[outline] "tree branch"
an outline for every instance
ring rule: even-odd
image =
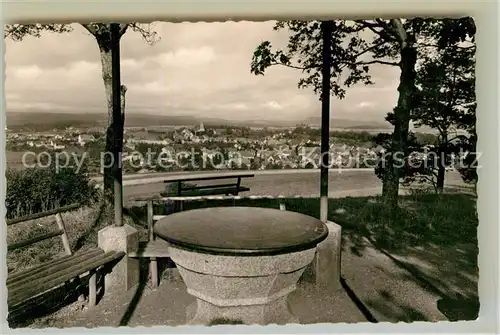
[[[161,39],[158,35],[156,31],[155,31],[151,28],[151,24],[149,24],[144,27],[143,25],[136,23],[129,23],[127,26],[135,32],[137,32],[141,34],[143,38],[149,45],[153,45],[155,44]]]
[[[379,18],[375,20],[381,27],[387,31],[390,31],[392,35],[396,33],[391,25],[386,22],[383,20]]]
[[[119,35],[120,37],[124,35],[126,32],[129,26],[129,24],[120,24]]]
[[[386,43],[387,43],[387,41],[383,41],[379,43],[371,46],[362,51],[356,55],[356,58],[368,52],[381,46]]]
[[[339,69],[343,70],[346,66],[351,65],[363,65],[378,64],[395,66],[399,66],[399,63],[380,60],[373,60],[371,61],[351,63],[343,63],[343,66]],[[303,70],[318,68],[321,68],[321,65],[303,66],[304,67],[294,65],[277,62],[273,62],[268,65],[270,66],[279,65],[290,68],[294,69]]]
[[[419,42],[418,44],[417,42],[417,47],[432,48],[439,48],[439,46],[435,44],[423,43]],[[461,49],[468,50],[477,48],[476,47],[476,45],[467,46],[463,46],[455,45],[452,47],[455,47]]]
[[[401,45],[403,49],[407,46],[408,41],[408,37],[406,32],[400,19],[391,19],[391,23],[393,27],[395,35]]]
[[[279,65],[284,66],[290,68],[301,70],[304,70],[316,68],[320,68],[321,66],[322,65],[306,66],[302,67],[289,64],[282,63],[278,62],[273,62],[268,65],[270,66]]]
[[[354,64],[361,65],[379,64],[395,66],[399,66],[399,63],[395,62],[392,62],[380,60],[371,60],[373,61],[362,62],[358,62]]]
[[[80,24],[90,33],[95,36],[99,30],[98,26],[97,26],[93,24],[82,24],[84,23]]]
[[[371,30],[371,31],[379,36],[387,42],[393,41],[394,37],[390,34],[385,31],[384,26],[386,26],[385,22],[383,27],[380,23],[375,23],[364,20],[357,20],[354,22],[356,22],[362,25]],[[374,28],[381,28],[381,30],[378,30]]]

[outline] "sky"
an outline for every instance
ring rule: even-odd
[[[127,87],[126,112],[166,115],[184,115],[223,118],[229,120],[300,120],[321,116],[321,104],[311,88],[298,90],[297,84],[302,74],[299,70],[276,66],[267,70],[265,76],[256,76],[250,73],[250,64],[254,48],[265,40],[270,40],[275,47],[284,47],[289,39],[286,30],[276,32],[272,29],[274,22],[243,22],[216,23],[152,23],[161,39],[153,47],[144,42],[139,34],[129,31],[121,39],[121,80]],[[106,113],[105,100],[98,46],[94,38],[81,25],[75,24],[73,33],[61,34],[43,33],[40,38],[28,37],[19,43],[6,39],[6,73],[5,92],[8,111],[72,112],[77,113],[91,112]],[[348,89],[346,99],[331,98],[331,118],[354,119],[372,121],[383,121],[385,116],[396,105],[399,71],[397,67],[374,65],[371,70],[375,85],[366,87],[361,84]]]

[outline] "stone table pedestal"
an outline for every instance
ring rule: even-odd
[[[245,324],[283,324],[299,322],[288,309],[287,296],[296,289],[296,285],[307,265],[313,260],[315,253],[315,248],[303,251],[271,256],[252,256],[254,257],[214,255],[193,252],[177,248],[173,246],[170,250],[171,258],[175,263],[188,289],[189,293],[197,298],[196,312],[191,311],[188,316],[188,324],[240,323]]]
[[[299,322],[288,309],[287,295],[295,290],[298,281],[306,267],[314,258],[317,244],[326,239],[328,230],[325,224],[315,218],[297,213],[264,208],[242,207],[218,207],[194,210],[172,214],[157,222],[155,226],[156,234],[170,243],[170,257],[175,263],[187,287],[188,293],[196,297],[196,310],[187,323],[208,325],[225,323],[244,324],[282,324]]]

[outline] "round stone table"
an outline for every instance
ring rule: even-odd
[[[155,234],[170,243],[170,256],[176,265],[189,293],[197,298],[194,316],[189,318],[188,324],[202,324],[206,325],[222,323],[261,324],[282,324],[299,322],[288,309],[287,298],[288,294],[296,289],[297,282],[307,266],[314,258],[317,244],[324,240],[329,233],[325,224],[315,218],[294,212],[252,207],[218,207],[185,211],[170,215],[158,221],[155,225]]]

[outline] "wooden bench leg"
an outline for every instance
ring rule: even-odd
[[[98,271],[94,270],[89,274],[91,274],[89,280],[89,306],[94,307],[92,306],[96,306],[97,302],[97,272]]]
[[[157,259],[156,257],[152,257],[150,260],[150,272],[152,283],[152,287],[157,289],[159,280],[158,272],[158,268]]]
[[[81,282],[80,277],[78,277],[71,280],[65,282],[65,286],[71,289],[71,290],[75,290],[75,289],[79,291],[81,290],[83,286]],[[77,299],[79,303],[84,303],[85,299],[85,295],[86,294],[83,293],[79,294]]]

